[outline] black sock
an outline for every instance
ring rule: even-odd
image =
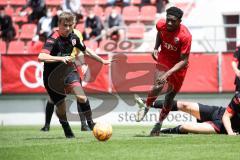
[[[74,135],[68,122],[69,121],[61,120],[59,118],[59,121],[61,124],[64,131],[65,136],[68,138],[74,136]]]
[[[49,126],[50,124],[54,109],[54,104],[48,101],[46,105],[45,116],[45,126]]]
[[[92,117],[92,113],[89,101],[88,99],[85,103],[82,103],[78,102],[85,117],[87,121],[87,123],[90,128],[90,129],[94,129],[93,128],[95,124],[93,121]]]
[[[77,103],[77,108],[79,116],[80,117],[81,125],[86,125],[86,118],[84,114],[80,103],[78,101]]]
[[[153,106],[151,107],[155,108],[159,108],[162,109],[164,105],[164,100],[156,100]],[[177,105],[177,101],[174,100],[173,102],[171,111],[178,111]]]
[[[88,99],[85,103],[82,103],[78,102],[78,106],[79,104],[81,108],[81,110],[83,113],[87,121],[92,121],[92,113],[89,101]]]

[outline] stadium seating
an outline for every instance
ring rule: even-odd
[[[27,23],[27,16],[20,16],[19,14],[22,7],[17,7],[15,11],[15,13],[13,17],[13,21],[17,23],[21,23],[19,22],[23,23]],[[31,9],[30,8],[26,8],[28,9],[24,10],[28,12],[29,11],[30,13]]]
[[[140,21],[145,22],[154,22],[156,13],[157,13],[157,10],[155,6],[143,6],[140,11]]]
[[[8,0],[0,0],[0,6],[7,6],[5,5],[9,4]]]
[[[127,22],[136,22],[138,20],[139,14],[139,8],[136,6],[126,6],[128,7],[124,7],[122,13],[123,17],[126,23]]]
[[[25,0],[9,0],[9,4],[13,6],[22,6],[26,4],[28,2]]]
[[[44,44],[44,43],[40,41],[36,42],[29,41],[28,43],[27,41],[27,47],[26,45],[27,49],[27,53],[30,54],[36,54],[40,53]]]
[[[13,26],[15,30],[16,34],[15,38],[17,39],[20,38],[20,34],[19,27],[18,25],[14,23]]]
[[[76,29],[80,31],[82,34],[84,30],[84,23],[80,23],[76,25]]]
[[[87,6],[94,6],[95,5],[97,0],[81,0],[82,5]]]
[[[101,18],[103,17],[104,13],[103,8],[99,6],[95,6],[93,9],[94,13]]]
[[[106,8],[104,13],[106,17],[107,16],[111,13],[112,8],[113,7],[109,6],[107,7]],[[115,8],[118,13],[121,14],[121,7],[117,6]]]
[[[23,39],[32,39],[33,35],[34,36],[36,28],[36,25],[34,24],[24,24],[23,26],[22,24],[20,38]]]
[[[61,5],[63,0],[47,0],[45,1],[47,6],[60,6]]]
[[[8,54],[21,54],[25,53],[25,46],[23,41],[17,41],[19,40],[15,41],[12,41],[9,43]]]
[[[141,4],[141,0],[131,0],[131,3],[134,5],[140,5]]]
[[[133,23],[128,26],[127,37],[130,39],[142,39],[144,37],[145,27],[143,23]]]
[[[14,14],[14,8],[9,5],[7,5],[4,9],[6,15],[8,15],[12,17]]]

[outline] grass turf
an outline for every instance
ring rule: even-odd
[[[76,138],[72,139],[66,139],[60,126],[56,126],[51,128],[50,132],[45,133],[39,131],[40,127],[38,126],[2,126],[0,129],[0,160],[7,160],[13,159],[22,160],[35,160],[39,159],[43,160],[48,159],[67,160],[71,159],[94,160],[116,160],[120,159],[129,160],[154,160],[158,159],[171,160],[196,160],[201,159],[208,160],[240,160],[240,154],[239,150],[240,146],[240,136],[235,137],[223,135],[195,135],[191,134],[187,135],[162,135],[158,137],[149,137],[148,134],[151,127],[147,126],[113,126],[113,135],[109,141],[105,142],[98,142],[93,136],[91,132],[80,132],[78,127],[74,126],[73,128]]]

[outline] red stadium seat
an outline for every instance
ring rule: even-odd
[[[88,41],[84,41],[84,44],[89,48],[95,51],[98,47],[98,42],[94,41],[92,41],[86,40]]]
[[[27,21],[27,16],[22,16],[24,17],[19,16],[20,11],[22,7],[18,7],[17,9],[16,7],[15,13],[13,17],[13,21],[15,22],[19,22],[26,23]],[[26,8],[28,9],[24,10],[28,12],[29,11],[30,13],[31,9],[30,8]]]
[[[104,15],[107,16],[111,13],[112,8],[113,7],[109,6],[105,9]],[[115,6],[116,11],[120,14],[121,14],[121,7],[117,6]]]
[[[25,52],[25,46],[23,41],[12,41],[9,43],[8,54],[24,54]]]
[[[107,0],[97,0],[97,4],[100,5],[106,5],[107,4]]]
[[[81,0],[82,5],[85,6],[94,6],[95,5],[97,0]]]
[[[13,7],[12,7],[9,5],[7,5],[4,9],[6,15],[8,15],[12,17],[14,15],[14,11]]]
[[[43,42],[39,41],[36,42],[30,41],[27,43],[27,53],[30,54],[36,54],[40,53],[44,44]]]
[[[9,4],[9,1],[7,0],[0,0],[0,6],[5,6]]]
[[[6,43],[4,41],[0,41],[0,54],[6,54]]]
[[[141,4],[141,0],[131,0],[131,3],[134,5],[140,5]]]
[[[60,6],[61,5],[63,0],[47,0],[45,1],[47,6]]]
[[[36,28],[36,25],[34,24],[24,24],[23,26],[22,24],[20,38],[23,39],[32,39],[33,35],[34,36]]]
[[[130,39],[142,39],[144,36],[145,28],[144,24],[140,23],[133,23],[128,26],[127,37]]]
[[[103,8],[99,6],[95,6],[93,9],[94,13],[101,18],[103,17],[103,12],[104,14],[103,9]]]
[[[136,6],[126,6],[128,7],[124,7],[123,10],[122,14],[125,21],[129,21],[134,22],[132,21],[137,21],[139,16],[139,8]]]
[[[143,6],[140,11],[140,20],[144,22],[149,21],[154,22],[157,11],[157,10],[155,6]]]
[[[16,34],[15,38],[18,39],[20,37],[19,26],[18,25],[14,23],[13,26],[15,30]]]
[[[26,4],[27,2],[27,0],[9,0],[9,4],[13,6],[22,6]]]
[[[78,24],[77,24],[75,28],[81,32],[82,34],[84,30],[84,23],[80,23]]]

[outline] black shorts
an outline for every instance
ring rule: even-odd
[[[200,122],[206,122],[212,125],[216,132],[220,134],[225,134],[227,133],[223,124],[222,119],[223,115],[225,111],[225,108],[216,106],[203,105],[203,104],[198,103],[199,107],[200,117],[202,119],[197,121]]]
[[[64,68],[67,66],[61,66],[57,68],[60,69],[58,72],[52,72],[49,74],[45,73],[45,72],[43,73],[44,85],[51,99],[54,103],[55,105],[59,102],[63,100],[66,96],[66,92],[65,88],[74,83],[81,85],[81,80],[79,75],[77,71],[73,70],[71,70]],[[61,73],[60,71],[61,69]]]

